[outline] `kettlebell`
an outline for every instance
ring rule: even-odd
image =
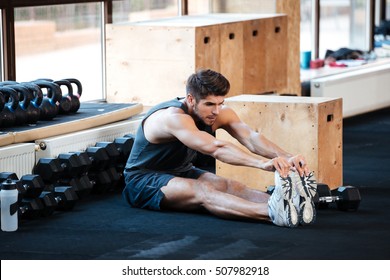
[[[0,87],[0,91],[3,95],[5,99],[5,104],[3,109],[0,113],[0,119],[1,127],[10,127],[14,126],[16,120],[15,111],[17,108],[19,104],[19,100],[17,92],[11,88],[5,87]]]
[[[0,114],[3,109],[5,104],[5,98],[3,94],[3,93],[0,92]],[[0,122],[0,126],[1,128],[1,124]]]
[[[0,86],[12,85],[17,84],[18,84],[18,82],[9,80],[5,81],[0,82]]]
[[[82,93],[82,85],[80,81],[78,79],[74,78],[67,78],[62,80],[66,80],[76,87],[76,89],[77,90],[73,91],[73,95],[71,97],[71,103],[72,103],[70,112],[72,113],[76,113],[79,110],[80,106],[80,100]]]
[[[53,82],[60,86],[62,97],[59,103],[59,114],[66,114],[70,113],[72,103],[71,99],[73,95],[73,89],[72,85],[69,81],[65,80],[58,80]],[[66,93],[62,90],[63,88],[64,85],[67,89],[67,91]]]
[[[62,95],[61,91],[60,86],[53,82],[52,82],[45,80],[36,80],[31,82],[37,85],[42,89],[40,90],[45,89],[46,90],[46,94],[47,95],[43,94],[43,100],[39,108],[40,108],[40,120],[51,120],[57,116],[59,111],[59,102],[61,99]]]
[[[33,83],[22,82],[21,85],[28,89],[31,93],[32,95],[32,99],[27,109],[28,117],[28,124],[35,124],[39,121],[40,117],[40,108],[39,108],[42,103],[43,99],[43,94],[41,88],[37,85]]]
[[[17,92],[19,100],[18,105],[14,112],[15,114],[15,125],[18,126],[23,125],[28,123],[28,113],[27,109],[33,96],[32,95],[32,94],[28,89],[23,86],[19,84],[14,84],[5,86],[11,88]]]

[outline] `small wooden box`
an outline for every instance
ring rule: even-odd
[[[228,78],[231,84],[229,96],[250,93],[276,92],[280,87],[281,82],[285,88],[287,81],[287,16],[279,14],[211,14],[195,16],[184,16],[152,21],[121,24],[107,24],[106,50],[107,102],[137,102],[149,106],[179,96],[184,96],[186,79],[199,68],[210,68],[220,72]],[[254,42],[248,38],[254,37]]]
[[[233,109],[243,121],[255,130],[262,133],[270,140],[285,150],[293,154],[303,154],[308,162],[310,169],[314,171],[318,182],[327,183],[331,189],[339,187],[343,183],[342,176],[342,98],[305,97],[257,95],[240,95],[225,99],[225,104]],[[274,173],[252,168],[235,166],[216,161],[216,174],[242,182],[252,188],[265,191],[267,186],[274,185]],[[216,138],[233,142],[244,150],[247,150],[225,131],[221,129],[216,132]]]

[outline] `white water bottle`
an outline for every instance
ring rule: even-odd
[[[18,191],[15,183],[10,179],[8,179],[2,183],[2,187],[0,192],[1,206],[1,229],[4,231],[16,231],[18,227],[18,215],[17,217],[18,210],[18,206],[17,202],[18,198]]]

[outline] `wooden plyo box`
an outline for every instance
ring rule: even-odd
[[[285,88],[287,84],[287,16],[282,14],[208,14],[210,15],[184,16],[143,22],[116,24],[107,24],[106,53],[107,101],[111,103],[134,102],[149,106],[179,96],[185,96],[185,85],[187,78],[199,68],[209,68],[220,72],[228,78],[231,84],[230,96],[242,94],[255,94],[269,92],[276,92]]]
[[[241,119],[253,129],[262,133],[265,137],[292,154],[300,154],[304,155],[311,170],[315,172],[317,182],[326,183],[332,189],[341,186],[343,181],[342,172],[342,98],[305,97],[258,95],[240,95],[225,99],[225,104],[233,109]],[[252,168],[235,166],[216,161],[216,174],[242,182],[252,188],[265,191],[267,186],[274,185],[274,173]],[[225,131],[221,129],[215,134],[218,139],[230,141],[247,151],[245,147],[240,144]]]

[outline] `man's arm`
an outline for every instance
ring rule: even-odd
[[[282,176],[286,176],[290,170],[290,165],[284,157],[276,156],[269,160],[262,159],[255,155],[247,153],[242,150],[235,145],[227,141],[219,140],[206,132],[199,130],[190,116],[183,114],[175,114],[169,116],[165,123],[166,123],[165,130],[184,144],[192,149],[193,149],[205,154],[210,155],[219,160],[228,164],[252,167],[270,171],[278,170]]]
[[[276,144],[271,141],[265,137],[262,133],[255,131],[251,128],[245,123],[241,121],[237,115],[232,109],[226,107],[224,108],[225,112],[222,116],[220,126],[236,139],[250,151],[254,153],[264,157],[270,159],[277,157],[282,157],[286,159],[292,167],[298,170],[298,171],[302,176],[304,173],[308,174],[309,172],[305,158],[301,155],[294,155],[284,150]]]

